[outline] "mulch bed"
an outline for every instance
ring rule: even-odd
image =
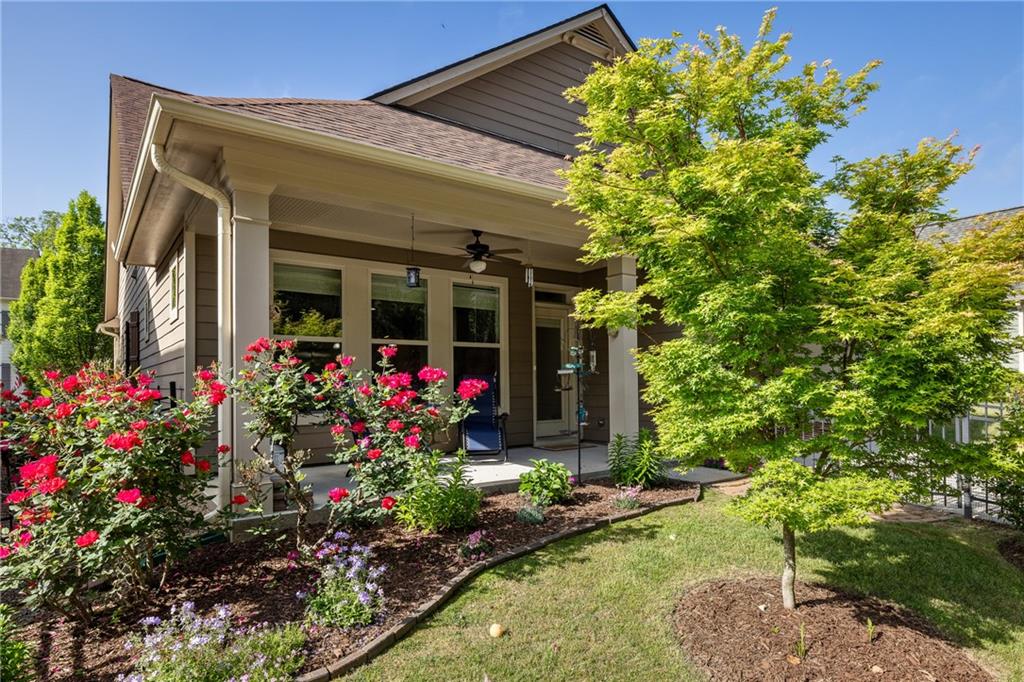
[[[1001,555],[1012,565],[1024,572],[1024,536],[1018,535],[1006,538],[998,542],[997,547]]]
[[[675,627],[689,658],[713,680],[861,681],[865,680],[906,681],[938,680],[977,681],[993,679],[979,666],[917,615],[878,600],[849,595],[820,586],[796,584],[797,608],[793,611],[783,610],[780,587],[776,579],[754,578],[741,580],[719,580],[698,585],[683,596],[675,613]],[[804,627],[805,653],[801,659],[796,656],[801,623]],[[866,622],[869,617],[875,626],[873,640],[868,643]]]
[[[219,604],[230,604],[233,615],[249,623],[267,622],[273,624],[303,620],[303,603],[296,598],[296,592],[308,589],[316,574],[309,568],[291,568],[285,554],[294,545],[258,540],[233,544],[221,543],[200,548],[173,570],[164,588],[144,603],[113,605],[89,628],[54,617],[40,617],[26,625],[25,636],[38,647],[37,674],[40,680],[110,680],[130,671],[135,655],[124,648],[131,635],[139,632],[138,620],[147,615],[166,617],[172,605],[191,600],[202,613]],[[405,618],[469,564],[459,556],[459,548],[469,531],[454,531],[428,535],[408,531],[390,522],[383,526],[352,531],[355,539],[374,548],[375,562],[388,566],[383,582],[387,613],[382,622],[369,627],[344,630],[323,627],[309,636],[304,672],[332,663],[356,650]],[[532,527],[515,521],[515,513],[523,504],[517,493],[497,493],[484,498],[476,528],[487,530],[497,553],[514,549],[576,526],[606,518],[618,512],[611,502],[617,489],[608,481],[593,481],[575,489],[571,503],[548,508],[546,523]],[[673,482],[671,486],[641,493],[642,507],[676,500],[696,500],[700,490],[696,485]]]

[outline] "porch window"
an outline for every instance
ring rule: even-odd
[[[496,381],[500,375],[500,292],[498,288],[454,284],[453,289],[453,368],[456,382],[469,375],[494,377]],[[495,384],[494,389],[498,393],[501,387]]]
[[[372,347],[374,362],[378,357],[377,353],[383,345],[394,344],[398,346],[398,352],[392,361],[397,371],[408,372],[414,376],[428,361],[427,305],[428,283],[424,278],[419,287],[413,288],[407,287],[405,276],[371,274],[371,325]]]
[[[320,369],[342,352],[342,273],[340,269],[300,266],[282,263],[274,263],[273,274],[273,297],[272,328],[275,337],[297,339],[296,354],[316,369]]]

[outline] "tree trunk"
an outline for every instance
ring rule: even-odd
[[[784,557],[784,567],[781,584],[782,588],[783,605],[785,609],[791,610],[795,608],[795,597],[794,586],[796,570],[796,547],[794,530],[784,523],[782,530]]]

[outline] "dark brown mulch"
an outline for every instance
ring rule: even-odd
[[[1007,562],[1024,572],[1024,536],[1017,535],[1000,540],[997,545],[998,550]]]
[[[37,619],[26,627],[26,637],[38,647],[37,674],[40,680],[109,680],[130,671],[135,656],[124,647],[131,634],[139,632],[138,621],[148,615],[166,616],[172,605],[191,600],[202,613],[219,604],[230,604],[233,614],[248,623],[267,622],[274,624],[303,620],[303,603],[295,597],[297,591],[308,589],[315,575],[311,569],[290,567],[286,555],[291,546],[261,540],[233,544],[221,543],[200,548],[173,570],[163,590],[143,604],[122,604],[119,610],[110,609],[90,629],[56,618]],[[353,531],[355,539],[374,548],[376,562],[388,566],[383,583],[387,613],[383,622],[369,627],[346,630],[322,628],[310,634],[304,671],[311,670],[336,661],[401,621],[467,565],[457,552],[469,530],[427,535],[409,531],[390,523],[383,526]],[[514,520],[523,500],[515,493],[493,494],[484,499],[476,528],[487,530],[498,553],[520,547],[562,530],[605,518],[617,512],[611,500],[617,489],[608,481],[594,481],[575,489],[571,503],[548,508],[546,523],[529,527]],[[671,487],[642,492],[642,507],[669,501],[698,499],[699,487],[675,482]]]
[[[797,609],[790,611],[783,610],[779,583],[774,579],[756,578],[740,580],[722,580],[701,584],[684,595],[674,612],[677,632],[690,659],[713,680],[862,681],[986,681],[992,679],[982,668],[915,614],[877,600],[845,594],[820,586],[797,583]],[[801,659],[796,656],[802,623],[806,651]],[[875,627],[873,639],[868,643],[866,622],[870,618]]]

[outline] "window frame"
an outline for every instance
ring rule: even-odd
[[[345,294],[346,290],[345,273],[343,266],[327,265],[309,261],[300,257],[276,256],[272,254],[269,280],[271,305],[273,305],[275,291],[274,278],[274,268],[278,263],[298,267],[306,267],[316,269],[327,269],[336,270],[339,275],[340,295],[339,293],[342,325],[342,336],[336,337],[276,334],[273,329],[273,318],[269,320],[270,324],[271,338],[277,340],[293,339],[299,342],[330,343],[335,343],[339,345],[339,354],[345,353],[345,329],[346,307]]]
[[[408,264],[276,249],[270,249],[270,267],[279,262],[293,265],[339,269],[342,274],[342,297],[343,339],[308,339],[314,341],[339,341],[343,353],[354,356],[353,369],[376,369],[376,359],[372,352],[373,343],[392,342],[402,345],[407,344],[427,345],[429,365],[446,369],[452,376],[454,365],[454,331],[453,284],[493,287],[499,289],[499,343],[486,345],[499,348],[500,405],[507,410],[510,403],[509,370],[509,279],[503,276],[470,273],[465,271],[421,266],[421,279],[430,282],[427,288],[427,338],[425,342],[379,339],[372,337],[372,273],[403,276]],[[273,273],[272,269],[269,283],[271,300],[273,296]],[[449,383],[454,390],[454,376]]]

